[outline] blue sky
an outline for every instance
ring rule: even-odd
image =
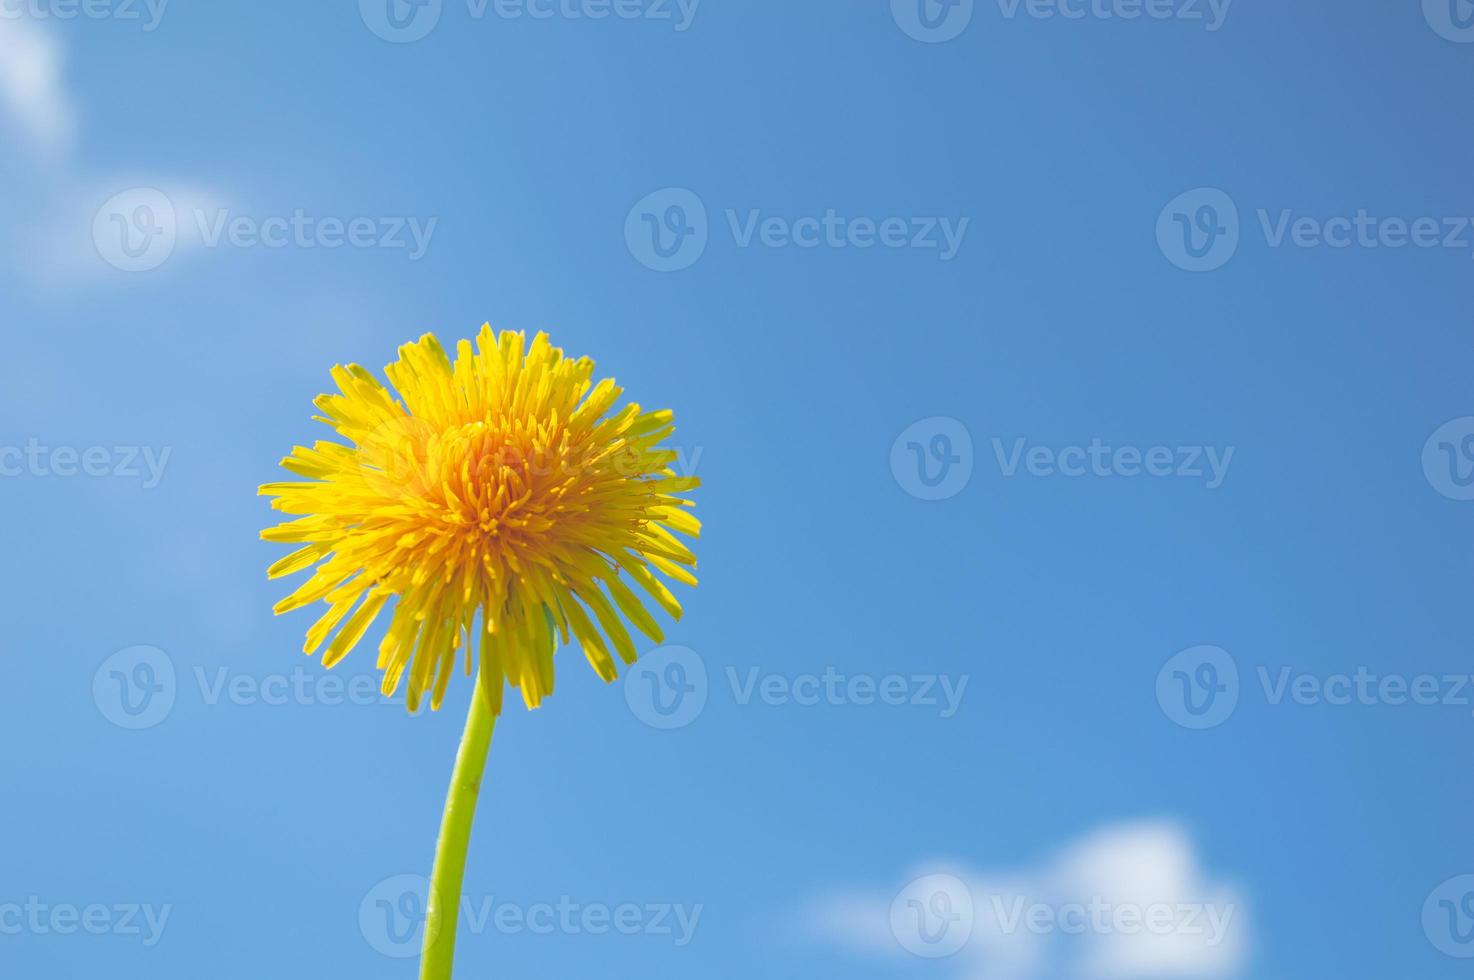
[[[380,368],[425,329],[449,342],[493,326],[545,330],[648,405],[674,408],[683,467],[699,476],[701,584],[659,648],[612,689],[565,651],[556,694],[534,714],[515,708],[499,724],[467,875],[459,975],[1004,978],[1462,977],[1474,952],[1473,663],[1465,611],[1474,562],[1474,395],[1468,382],[1474,237],[1465,92],[1474,76],[1474,8],[1463,0],[1287,4],[1111,0],[820,3],[490,0],[319,4],[0,0],[0,492],[6,496],[6,789],[0,830],[0,972],[5,976],[413,976],[414,921],[470,685],[433,716],[378,702],[367,649],[327,674],[299,653],[309,614],[273,618],[263,484],[292,445],[325,436],[310,407],[337,362]]]

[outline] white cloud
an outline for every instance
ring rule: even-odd
[[[61,154],[70,149],[74,126],[74,113],[61,81],[62,51],[56,39],[33,21],[12,12],[0,18],[0,101],[19,129],[37,148],[48,153]]]
[[[809,934],[860,953],[897,956],[950,955],[962,980],[1028,980],[1043,976],[1073,980],[1144,980],[1188,977],[1223,980],[1241,975],[1247,954],[1249,926],[1243,896],[1231,885],[1206,874],[1185,830],[1171,821],[1146,821],[1103,827],[1067,844],[1035,868],[971,871],[934,862],[918,868],[910,883],[889,894],[859,893],[832,894],[809,903],[804,919]]]
[[[218,210],[221,196],[194,183],[143,174],[98,176],[74,158],[76,115],[62,76],[64,47],[43,23],[10,9],[0,0],[0,138],[14,134],[33,153],[18,155],[20,166],[8,174],[10,194],[0,195],[0,270],[21,272],[22,282],[50,300],[64,301],[67,287],[119,281],[118,270],[131,264],[151,268],[202,244],[187,219],[197,212]],[[137,262],[123,260],[141,251]]]
[[[17,222],[24,235],[27,266],[36,283],[50,288],[117,279],[118,270],[127,266],[122,250],[126,244],[140,250],[143,267],[162,275],[175,268],[180,255],[204,246],[195,216],[214,213],[224,206],[215,192],[185,181],[136,174],[115,176],[106,181],[73,179],[51,193],[44,211],[31,223]],[[167,236],[154,241],[138,231],[145,224],[167,230]],[[149,207],[146,223],[136,211],[141,206]]]

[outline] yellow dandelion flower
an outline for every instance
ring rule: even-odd
[[[554,690],[554,647],[576,640],[600,678],[616,679],[616,655],[628,665],[638,655],[624,620],[657,643],[664,639],[646,599],[678,619],[682,607],[660,576],[694,586],[695,556],[676,534],[696,537],[701,527],[684,495],[700,482],[673,472],[676,453],[660,444],[674,431],[673,413],[632,404],[612,410],[623,391],[609,378],[595,382],[590,358],[570,359],[539,332],[528,347],[521,332],[494,333],[487,324],[473,344],[462,339],[453,361],[431,333],[399,350],[399,360],[385,369],[393,391],[357,364],[331,370],[340,392],[316,399],[319,416],[345,440],[298,447],[280,465],[308,482],[269,483],[259,491],[294,520],[263,532],[264,540],[301,546],[268,569],[272,578],[313,569],[310,578],[274,608],[278,614],[323,602],[327,609],[307,633],[305,649],[331,668],[350,653],[381,614],[393,610],[377,656],[385,695],[393,695],[408,674],[408,707],[415,712],[428,691],[432,710],[439,707],[458,662],[469,675],[475,662],[493,716],[500,712],[504,681],[517,688],[529,709]]]
[[[356,364],[332,369],[340,393],[318,397],[319,418],[346,440],[295,448],[281,465],[307,481],[264,485],[259,491],[295,519],[262,533],[266,540],[300,546],[268,569],[272,578],[314,569],[303,585],[275,606],[278,615],[322,601],[328,608],[307,633],[305,653],[320,651],[328,669],[347,657],[385,609],[393,609],[378,655],[385,695],[393,695],[407,673],[409,710],[416,711],[428,691],[432,710],[439,707],[457,662],[479,665],[480,695],[473,696],[441,823],[424,922],[421,980],[450,980],[459,902],[475,807],[505,682],[515,686],[531,708],[554,689],[554,647],[576,640],[599,676],[610,682],[618,676],[614,655],[631,664],[637,653],[624,619],[657,643],[664,640],[646,598],[677,619],[682,608],[660,576],[694,586],[695,555],[675,535],[698,536],[700,527],[684,497],[699,481],[674,473],[675,452],[660,445],[674,430],[672,412],[613,407],[623,393],[611,380],[594,381],[592,360],[567,358],[540,332],[528,347],[522,332],[493,333],[487,324],[473,344],[462,340],[453,362],[432,334],[400,349],[400,359],[385,370],[394,392]]]

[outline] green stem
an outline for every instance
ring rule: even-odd
[[[468,846],[480,787],[496,719],[480,686],[479,679],[472,692],[472,702],[456,760],[438,839],[427,906],[420,980],[451,980],[459,910]]]

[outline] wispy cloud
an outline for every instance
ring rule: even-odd
[[[1172,821],[1145,821],[1103,827],[1069,843],[1036,867],[977,871],[937,862],[920,867],[908,883],[892,892],[850,892],[819,897],[809,904],[804,920],[812,937],[867,955],[951,959],[961,980],[1030,980],[1043,976],[1082,980],[1137,980],[1190,977],[1225,980],[1242,974],[1249,943],[1249,922],[1243,897],[1235,887],[1205,873],[1188,833]]]
[[[129,176],[98,174],[76,158],[78,116],[64,79],[65,47],[46,23],[12,9],[0,11],[0,148],[16,143],[22,152],[11,154],[10,193],[0,197],[0,268],[19,270],[23,281],[49,300],[66,296],[63,287],[118,280],[119,270],[156,267],[175,253],[199,246],[197,238],[177,235],[179,210],[220,208],[220,195],[193,182],[137,173]]]
[[[62,84],[61,70],[63,58],[61,45],[53,35],[31,19],[11,14],[0,18],[0,101],[14,126],[33,147],[49,155],[63,155],[71,149],[75,125],[74,110]]]

